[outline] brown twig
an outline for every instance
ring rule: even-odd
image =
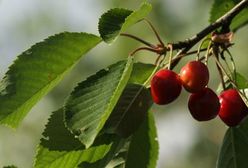
[[[156,46],[138,37],[127,33],[122,33],[119,35],[129,37],[138,41],[144,44],[149,47],[154,48],[156,48]]]
[[[177,58],[178,56],[188,52],[191,48],[206,36],[215,30],[221,27],[227,23],[230,23],[234,17],[238,14],[245,8],[248,6],[248,0],[242,0],[242,1],[232,8],[231,10],[211,24],[198,33],[192,37],[181,42],[173,43],[172,43],[174,51],[175,50],[180,49],[180,50],[176,55]],[[172,68],[177,65],[177,63],[172,66]],[[176,61],[179,62],[179,61],[180,60]]]
[[[152,48],[146,47],[140,47],[136,49],[129,54],[131,56],[132,56],[138,52],[142,50],[145,50],[150,51],[156,53],[156,50]]]
[[[228,12],[224,15],[218,19],[213,23],[208,26],[198,33],[192,37],[184,41],[172,44],[174,50],[176,49],[180,49],[185,48],[183,49],[188,50],[197,43],[210,33],[224,25],[225,23],[229,22],[238,14],[246,7],[248,6],[248,0],[243,0],[239,3]]]
[[[162,47],[164,47],[165,46],[157,31],[150,21],[146,19],[143,20],[147,23],[148,23],[148,24],[151,28],[153,32],[154,32],[157,39]]]

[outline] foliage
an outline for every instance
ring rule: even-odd
[[[242,0],[215,0],[210,13],[210,22],[213,22],[230,10],[239,2]],[[240,12],[234,19],[231,24],[231,29],[234,31],[238,30],[240,28],[248,23],[248,10],[246,7],[246,9]]]
[[[51,37],[33,46],[29,49],[21,54],[10,68],[1,82],[0,99],[1,104],[0,107],[0,123],[13,127],[17,127],[20,122],[34,105],[55,86],[56,86],[66,73],[70,71],[73,66],[77,63],[80,58],[92,48],[96,46],[101,40],[100,38],[94,35],[85,33],[62,33]]]
[[[123,167],[130,168],[138,167],[147,168],[155,168],[158,157],[158,145],[155,121],[150,108],[152,104],[148,83],[159,67],[152,64],[136,63],[133,57],[128,57],[127,59],[120,61],[101,70],[78,84],[72,92],[63,107],[52,113],[40,140],[34,164],[35,168],[54,168],[61,167],[72,168],[76,167],[85,168],[100,168],[104,167],[111,168]],[[103,41],[107,43],[113,43],[121,33],[125,32],[129,27],[141,21],[148,15],[152,8],[151,4],[144,2],[139,9],[132,11],[128,9],[116,8],[109,10],[100,17],[98,26],[100,37],[86,33],[74,33],[66,32],[54,35],[41,42],[36,44],[26,51],[19,55],[15,62],[10,66],[0,84],[0,123],[11,127],[16,128],[33,106],[43,97],[52,90],[87,52]],[[246,119],[240,126],[229,128],[226,133],[220,152],[217,165],[218,168],[234,167],[245,168],[248,149],[248,123]],[[210,13],[210,23],[214,22],[240,2],[239,0],[215,0]],[[242,99],[247,100],[246,95],[242,94],[244,89],[248,89],[248,81],[234,68],[230,78],[235,79],[235,86],[231,80],[226,80],[224,84],[240,89]],[[248,23],[248,9],[244,8],[232,21],[230,27],[234,32]],[[161,55],[161,44],[157,46],[146,44],[152,48],[145,48]],[[176,62],[177,57],[173,57],[172,61]]]

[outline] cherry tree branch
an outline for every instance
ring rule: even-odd
[[[192,37],[181,42],[171,44],[173,45],[173,49],[180,49],[184,48],[188,50],[201,40],[210,33],[219,28],[225,24],[228,23],[238,14],[245,8],[248,7],[248,0],[243,0],[239,3],[228,12],[213,23],[208,26],[198,33]]]
[[[215,30],[227,24],[227,23],[231,23],[232,19],[238,14],[245,8],[248,7],[248,0],[243,0],[235,6],[229,11],[224,15],[208,26],[202,30],[192,37],[183,41],[170,44],[173,46],[173,50],[177,50],[180,49],[176,55],[176,57],[177,57],[186,53],[195,45],[206,36]],[[175,65],[179,62],[179,58],[177,62],[176,60],[172,66],[172,67],[177,66]]]

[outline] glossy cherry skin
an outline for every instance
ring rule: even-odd
[[[207,84],[208,84],[209,78],[209,73],[208,68],[206,65],[199,61],[192,61],[183,66],[180,72],[180,76],[182,83],[182,84],[187,91],[193,93],[199,92],[200,90],[204,89]]]
[[[248,109],[247,107],[240,96],[237,90],[235,89],[229,89],[227,90],[222,92],[219,98],[221,106],[219,113],[219,116],[224,123],[229,126],[235,126],[239,124],[244,118],[248,113]]]
[[[156,104],[163,105],[167,104],[173,101],[180,95],[182,87],[181,83],[180,78],[176,73],[170,70],[166,70],[164,69],[159,71],[154,75],[154,76],[151,81],[151,93],[153,100]]]
[[[219,99],[215,92],[213,91],[209,88],[205,88],[199,92],[191,94],[189,98],[188,105],[189,110],[194,119],[198,120],[199,121],[207,121],[212,119],[216,117],[218,114],[220,107]]]

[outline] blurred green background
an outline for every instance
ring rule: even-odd
[[[102,13],[111,8],[116,7],[120,7],[137,9],[142,0],[124,0],[53,0],[0,0],[0,77],[2,78],[10,65],[20,53],[27,49],[32,45],[54,34],[65,31],[72,31],[87,32],[98,34],[97,28],[98,20]],[[121,59],[126,58],[131,51],[142,45],[132,40],[121,37],[111,46],[103,43],[87,54],[64,80],[50,93],[37,104],[28,115],[17,130],[13,130],[0,125],[0,166],[14,164],[21,168],[27,168],[32,167],[33,161],[38,143],[45,124],[51,112],[59,108],[64,102],[66,98],[76,84],[100,69]],[[187,100],[188,94],[184,91],[178,100],[167,106],[158,106],[154,105],[152,109],[155,114],[160,146],[160,153],[157,168],[211,168],[215,167],[216,160],[222,139],[227,128],[218,118],[208,122],[200,123],[192,119],[187,109]],[[165,43],[178,41],[190,37],[208,25],[209,10],[213,1],[199,0],[152,0],[153,9],[148,18],[156,27],[163,38]],[[239,72],[248,77],[246,73],[248,69],[246,56],[248,52],[247,44],[248,38],[248,29],[246,27],[238,31],[234,38],[235,45],[231,49],[235,59]],[[128,30],[128,32],[134,34],[154,43],[156,43],[154,35],[145,23],[139,23]],[[136,55],[138,61],[153,63],[156,57],[153,53],[141,52]],[[210,67],[211,77],[210,87],[216,89],[219,82],[215,67]],[[188,57],[177,66],[176,71],[189,60],[195,57]]]

